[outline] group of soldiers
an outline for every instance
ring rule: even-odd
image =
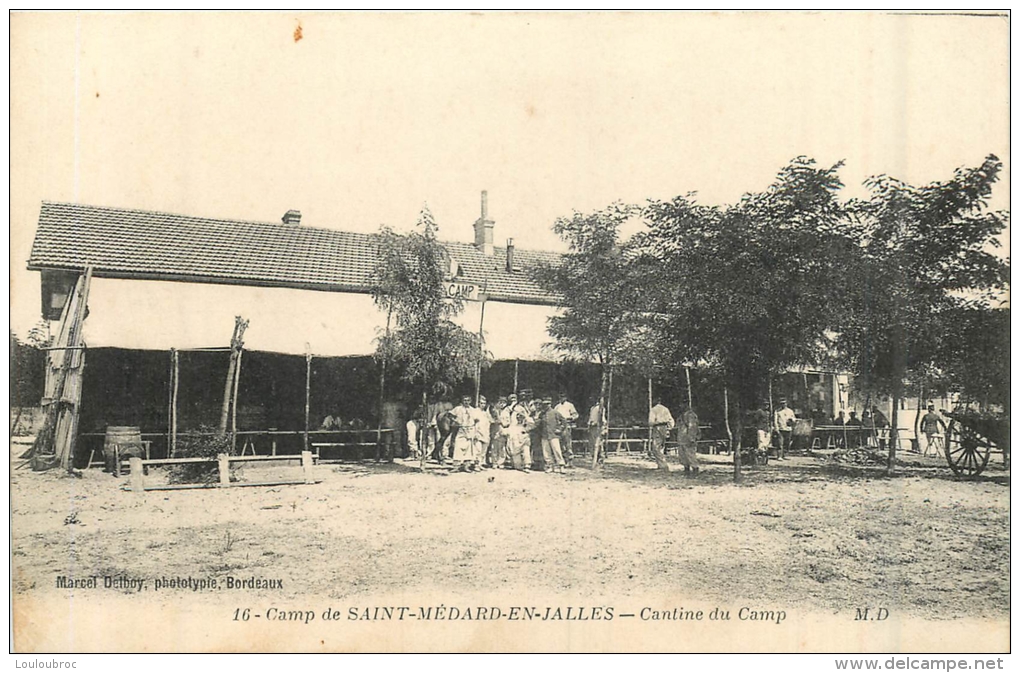
[[[458,405],[447,402],[439,402],[417,410],[406,426],[409,454],[423,463],[429,458],[441,464],[450,459],[455,470],[469,472],[495,468],[562,473],[573,466],[573,431],[582,420],[576,408],[563,392],[556,398],[535,396],[528,389],[519,394],[500,396],[492,406],[484,396],[479,396],[477,406],[469,395],[462,396]],[[649,414],[649,453],[661,470],[670,471],[664,455],[666,439],[677,424],[668,410],[657,398]],[[683,413],[678,431],[680,461],[688,473],[697,474],[699,470],[696,447],[699,434],[698,417],[691,408]],[[587,414],[587,439],[589,450],[594,453],[600,440],[608,435],[608,421],[600,405],[596,402]],[[605,458],[602,450],[598,460]]]
[[[409,453],[424,462],[428,457],[442,464],[451,459],[454,469],[470,472],[491,468],[511,468],[530,472],[533,467],[544,471],[560,473],[572,466],[572,428],[579,416],[573,404],[562,393],[554,405],[551,397],[536,397],[527,389],[519,395],[500,396],[492,406],[483,395],[474,405],[471,396],[465,395],[455,407],[450,402],[438,402],[423,410],[419,408],[406,425]]]

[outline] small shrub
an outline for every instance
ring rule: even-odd
[[[204,434],[180,437],[177,444],[176,457],[185,458],[191,458],[195,457],[216,459],[219,454],[231,454],[231,442],[229,434],[220,435],[212,428],[203,426],[197,431]],[[189,463],[170,466],[168,472],[168,480],[170,484],[193,483],[210,483],[219,481],[218,466],[214,461],[209,463]]]

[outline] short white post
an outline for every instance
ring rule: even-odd
[[[309,451],[302,451],[301,456],[301,460],[304,483],[311,483],[312,481],[311,475],[312,459],[312,453]]]
[[[217,457],[218,462],[219,482],[221,486],[230,486],[229,462],[227,454],[220,453]]]
[[[142,461],[140,457],[131,456],[129,459],[131,490],[135,492],[144,492],[144,470]]]

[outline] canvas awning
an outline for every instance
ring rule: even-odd
[[[539,360],[552,361],[556,359],[546,345],[551,340],[547,331],[548,319],[559,311],[557,307],[487,301],[485,305],[483,332],[486,350],[497,360]],[[478,302],[465,302],[465,310],[455,319],[458,324],[474,333],[478,331],[482,304]]]
[[[367,294],[160,281],[144,281],[95,278],[92,285],[84,333],[87,346],[161,350],[228,346],[236,314],[251,321],[244,336],[245,349],[298,355],[306,352],[306,342],[312,354],[331,357],[371,355],[375,350],[377,338],[385,332],[386,317]],[[548,341],[547,319],[557,311],[555,307],[487,301],[484,319],[485,346],[495,359],[552,360],[543,347]],[[478,331],[481,302],[466,302],[464,311],[455,321],[472,332]]]
[[[89,315],[85,323],[85,341],[91,347],[112,347],[163,350],[229,346],[236,314],[250,320],[244,339],[246,349],[289,354],[304,354],[307,344],[313,354],[328,356],[368,355],[375,351],[375,340],[385,327],[385,317],[375,306],[370,295],[228,285],[149,281],[95,279],[90,297]]]

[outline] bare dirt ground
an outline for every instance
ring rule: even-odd
[[[128,478],[117,479],[95,468],[76,478],[58,472],[12,471],[12,575],[15,600],[55,600],[76,593],[56,586],[56,577],[114,576],[282,579],[284,587],[263,593],[275,601],[315,598],[320,602],[359,603],[381,595],[511,595],[525,591],[597,601],[659,595],[696,597],[703,602],[727,602],[844,615],[855,606],[885,606],[896,614],[927,620],[1009,620],[1009,475],[997,461],[976,481],[958,481],[938,459],[917,459],[889,479],[880,467],[852,468],[807,455],[747,470],[742,484],[734,485],[728,456],[708,456],[700,477],[688,480],[678,471],[664,476],[643,456],[611,457],[603,471],[577,468],[564,476],[496,470],[471,475],[432,469],[422,475],[414,463],[317,465],[312,470],[321,483],[311,485],[133,493],[120,489]],[[243,470],[241,480],[255,481],[298,476],[289,468]],[[185,590],[146,596],[156,602],[200,597]],[[108,597],[129,599],[135,588],[97,589]],[[200,600],[238,602],[221,594]]]

